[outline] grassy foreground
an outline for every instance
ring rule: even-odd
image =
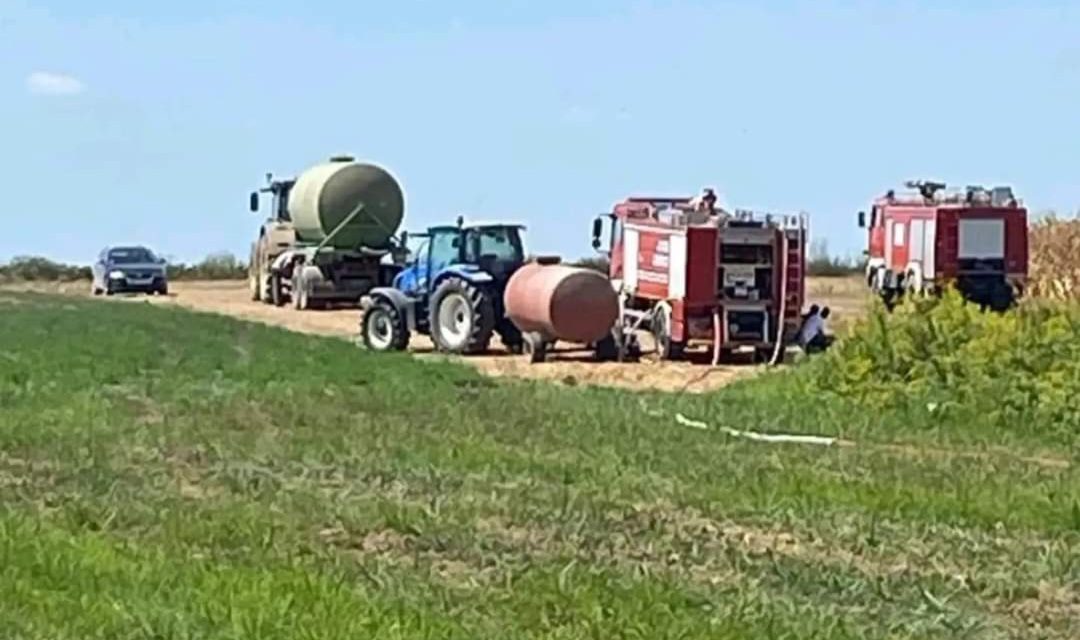
[[[918,394],[889,403],[876,388],[864,398],[827,377],[855,375],[825,360],[702,397],[642,394],[485,379],[462,366],[363,353],[341,343],[178,309],[0,293],[0,638],[854,638],[1072,638],[1080,635],[1080,478],[1075,465],[1078,434],[1048,420],[1039,405],[998,415],[956,407],[944,412],[918,409]],[[754,443],[675,423],[676,413],[717,426],[840,435],[856,444],[834,448]]]

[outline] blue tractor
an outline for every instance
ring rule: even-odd
[[[467,224],[459,217],[456,225],[433,226],[424,233],[407,236],[424,240],[407,265],[394,277],[391,286],[374,288],[360,301],[364,311],[360,329],[360,339],[367,348],[377,351],[405,350],[413,332],[429,336],[438,351],[455,354],[473,354],[487,351],[493,335],[497,333],[506,347],[514,353],[521,352],[523,341],[521,333],[506,316],[503,307],[503,292],[510,277],[525,261],[522,224]]]

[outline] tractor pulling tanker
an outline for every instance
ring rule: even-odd
[[[277,179],[267,173],[267,186],[250,195],[250,210],[256,213],[260,207],[260,193],[270,194],[271,211],[252,246],[249,275],[252,299],[280,306],[290,300],[296,309],[318,307],[333,301],[355,303],[372,288],[388,283],[400,268],[401,254],[395,236],[404,216],[404,196],[396,179],[382,167],[343,156],[310,168],[295,179]]]
[[[891,190],[873,202],[868,221],[865,212],[859,212],[858,225],[867,229],[868,242],[866,276],[867,284],[890,308],[898,298],[909,293],[938,293],[948,284],[953,284],[967,300],[998,311],[1008,309],[1023,291],[1028,270],[1027,210],[1008,187],[985,188],[972,185],[963,190],[947,190],[944,183],[909,181],[904,185],[914,192],[900,193]]]
[[[704,340],[712,347],[714,364],[722,356],[744,348],[775,362],[798,331],[804,298],[806,217],[719,211],[709,199],[699,202],[689,198],[629,198],[595,221],[593,243],[599,250],[605,217],[612,221],[608,253],[612,264],[608,274],[561,264],[554,258],[525,263],[518,228],[500,224],[434,227],[421,236],[428,238],[409,266],[396,275],[391,286],[374,288],[362,300],[361,340],[369,348],[380,351],[405,349],[412,331],[430,335],[438,350],[453,353],[478,353],[486,350],[492,333],[498,332],[510,351],[526,351],[533,362],[541,362],[556,341],[586,345],[601,360],[634,360],[641,353],[636,334],[642,329],[652,333],[661,359],[679,359],[687,345]]]

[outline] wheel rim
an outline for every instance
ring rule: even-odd
[[[447,346],[453,348],[461,347],[467,341],[472,329],[472,321],[471,306],[468,300],[462,295],[455,292],[444,297],[440,304],[438,315],[440,335]]]
[[[371,347],[375,349],[386,349],[390,346],[393,336],[393,329],[392,322],[387,312],[383,310],[374,310],[369,318],[367,332],[368,341]]]

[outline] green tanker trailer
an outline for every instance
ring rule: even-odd
[[[389,284],[404,257],[396,234],[402,222],[404,211],[404,196],[399,183],[388,171],[374,164],[359,162],[350,157],[336,157],[327,162],[311,167],[294,179],[277,179],[267,173],[267,186],[250,195],[250,210],[256,213],[260,207],[260,194],[269,194],[271,210],[252,246],[249,274],[252,299],[280,306],[290,300],[296,309],[322,306],[328,302],[356,302],[372,288]]]

